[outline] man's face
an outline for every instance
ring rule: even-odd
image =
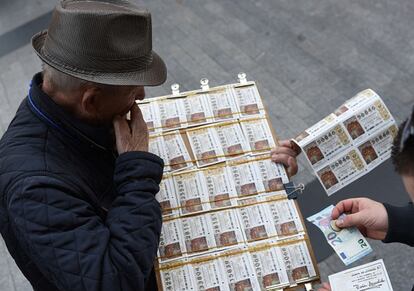
[[[412,201],[414,202],[414,175],[402,175],[402,179],[407,192],[408,192]]]
[[[145,97],[145,91],[143,86],[117,86],[101,92],[101,96],[99,96],[99,100],[97,103],[97,110],[98,114],[97,119],[101,122],[106,123],[110,123],[116,115],[124,116],[126,114],[130,111],[130,109],[136,100],[143,100]]]

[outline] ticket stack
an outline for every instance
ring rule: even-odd
[[[270,161],[270,150],[277,145],[277,140],[255,82],[248,82],[242,72],[239,76],[239,83],[210,88],[206,79],[201,79],[201,90],[180,92],[177,84],[172,85],[172,95],[148,99],[138,102],[150,132],[150,152],[159,155],[165,162],[165,173],[156,198],[160,203],[163,214],[163,224],[158,253],[155,266],[159,290],[206,290],[210,291],[239,290],[287,290],[302,287],[310,291],[313,282],[319,281],[319,274],[300,211],[295,200],[290,200],[285,190],[289,179],[283,166]]]

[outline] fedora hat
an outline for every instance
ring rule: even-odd
[[[163,61],[152,49],[152,29],[150,13],[124,0],[84,1],[86,0],[63,0],[55,7],[48,30],[42,31],[32,37],[32,46],[43,62],[64,73],[81,79],[98,83],[113,85],[138,85],[155,86],[164,83],[166,79],[166,67]]]

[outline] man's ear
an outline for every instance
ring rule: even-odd
[[[100,90],[99,88],[92,86],[85,88],[82,94],[81,99],[80,109],[82,113],[82,115],[85,119],[93,121],[98,119],[99,112],[100,106],[99,100]]]

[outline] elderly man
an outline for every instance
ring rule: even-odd
[[[166,68],[161,58],[152,51],[150,14],[123,0],[90,1],[64,0],[56,6],[49,29],[34,36],[31,43],[44,64],[43,72],[34,75],[28,95],[23,101],[0,143],[0,225],[1,233],[12,256],[35,290],[64,290],[68,291],[93,290],[156,290],[152,269],[158,245],[162,221],[159,203],[155,199],[163,171],[163,160],[148,152],[148,130],[135,100],[145,98],[144,86],[162,85],[166,78]],[[131,112],[130,121],[125,118],[127,112]]]

